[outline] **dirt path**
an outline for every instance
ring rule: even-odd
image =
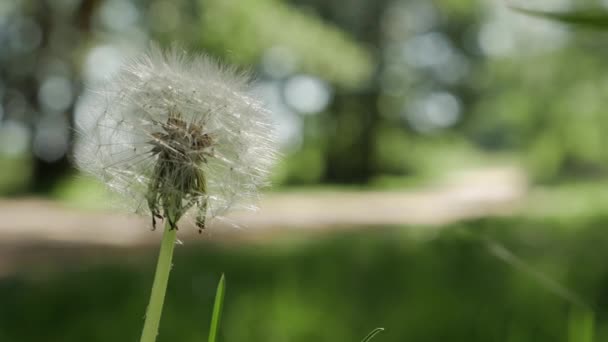
[[[343,228],[367,225],[418,224],[442,224],[468,218],[511,213],[526,193],[526,180],[521,171],[510,167],[503,167],[471,171],[452,175],[445,181],[432,187],[398,192],[353,192],[349,191],[272,193],[266,195],[260,204],[261,210],[256,213],[241,213],[230,216],[227,221],[216,220],[208,230],[207,235],[225,237],[235,233],[247,235],[279,230]],[[145,245],[157,241],[161,232],[150,233],[148,219],[112,212],[88,211],[76,210],[48,200],[32,199],[0,200],[0,246],[15,246],[34,243],[89,244],[117,246]],[[196,234],[195,228],[186,226],[179,230],[181,235]]]

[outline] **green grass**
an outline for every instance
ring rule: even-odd
[[[0,178],[0,194],[10,195],[18,193],[26,188],[32,176],[31,159],[24,157],[11,157],[0,154]]]
[[[605,230],[608,217],[597,216],[572,223],[543,219],[486,219],[450,226],[438,233],[419,235],[420,227],[380,227],[358,232],[310,236],[304,233],[286,232],[291,238],[301,240],[296,244],[263,243],[223,246],[189,240],[177,248],[158,341],[203,341],[207,339],[216,286],[224,271],[230,285],[225,299],[218,341],[359,341],[377,326],[387,328],[372,341],[484,341],[567,341],[574,330],[584,335],[594,331],[596,342],[608,339],[608,282],[608,235]],[[155,250],[86,249],[78,250],[67,247],[45,251],[43,259],[24,259],[18,273],[0,279],[0,341],[134,341],[139,336],[155,259]],[[522,263],[498,257],[488,242],[497,243],[517,256]],[[585,316],[572,316],[573,309],[593,312],[596,324],[590,324]],[[552,287],[557,284],[574,296],[568,296]],[[21,253],[36,255],[26,248]]]
[[[608,213],[608,180],[596,181],[585,181],[562,183],[556,186],[537,186],[532,188],[528,197],[522,204],[522,215],[539,218],[557,218],[565,220],[576,220],[580,218],[596,216],[599,213]]]

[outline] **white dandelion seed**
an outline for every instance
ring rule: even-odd
[[[124,65],[113,78],[89,91],[90,100],[83,110],[89,120],[79,126],[80,135],[75,151],[75,159],[79,168],[97,177],[112,190],[122,195],[130,207],[138,212],[151,215],[154,226],[156,218],[167,219],[172,229],[187,212],[193,212],[198,228],[203,229],[208,220],[226,214],[230,210],[255,209],[259,188],[266,185],[269,171],[275,158],[274,132],[270,119],[270,113],[248,91],[248,77],[203,55],[191,57],[174,47],[166,52],[153,46],[148,52]]]

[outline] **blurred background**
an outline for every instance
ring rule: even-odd
[[[485,0],[5,0],[0,3],[0,341],[137,341],[152,280],[160,232],[150,232],[149,220],[113,210],[114,201],[96,181],[78,173],[70,163],[76,124],[82,116],[83,89],[112,75],[124,61],[155,41],[166,47],[174,42],[252,71],[256,81],[254,90],[274,112],[283,156],[273,172],[273,183],[256,214],[238,213],[199,236],[192,226],[179,230],[183,243],[177,249],[158,341],[203,341],[206,337],[215,287],[222,272],[227,276],[227,295],[220,339],[226,341],[359,341],[376,326],[387,328],[376,341],[602,341],[608,339],[608,196],[608,114],[604,109],[608,87],[606,33],[527,16],[508,7],[516,2]],[[547,0],[521,5],[553,12],[584,8],[600,16],[608,10],[608,1]]]

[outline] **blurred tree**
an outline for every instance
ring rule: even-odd
[[[602,92],[606,87],[603,61],[607,52],[599,42],[606,38],[600,33],[568,32],[554,24],[511,11],[504,3],[445,0],[357,0],[352,2],[309,0],[124,0],[31,1],[19,0],[0,5],[0,162],[5,165],[5,156],[17,155],[31,162],[32,175],[26,191],[46,192],[70,170],[68,159],[74,121],[78,119],[78,97],[82,86],[112,72],[121,60],[155,39],[166,45],[175,41],[250,69],[253,65],[258,81],[284,131],[280,133],[287,152],[284,181],[288,183],[364,183],[383,175],[421,174],[427,172],[427,161],[457,146],[474,146],[474,153],[508,153],[525,160],[538,180],[555,180],[578,175],[606,176],[608,162],[603,132],[608,123],[602,109]],[[604,26],[604,12],[586,11],[541,14],[597,28]],[[22,170],[31,166],[26,161],[22,167],[6,167],[10,170]]]
[[[75,2],[35,1],[21,0],[4,6],[3,21],[5,35],[1,40],[3,44],[0,54],[0,78],[4,95],[1,102],[6,114],[2,121],[13,123],[14,127],[24,127],[21,132],[26,135],[33,157],[31,182],[24,191],[41,193],[48,192],[58,180],[65,176],[70,169],[68,158],[72,133],[72,112],[76,96],[79,92],[79,73],[75,53],[87,42],[86,38],[90,30],[93,13],[100,1],[90,0]],[[21,147],[13,146],[12,153],[28,153]],[[17,144],[17,141],[6,141],[5,144]]]
[[[374,131],[377,120],[377,92],[374,80],[377,68],[372,47],[378,43],[379,20],[386,1],[360,2],[336,12],[322,2],[295,3],[291,5],[272,0],[258,1],[204,1],[203,32],[203,44],[216,53],[242,64],[260,63],[270,50],[279,48],[294,60],[292,69],[284,78],[299,72],[318,76],[332,84],[334,99],[327,112],[328,118],[324,121],[328,128],[322,140],[326,148],[324,161],[325,171],[322,176],[325,181],[359,183],[367,181],[373,172]],[[355,8],[355,17],[341,17],[344,22],[339,22],[340,14]],[[235,18],[227,22],[218,18]],[[325,20],[321,20],[317,13]]]
[[[369,52],[330,22],[325,22],[315,15],[305,12],[278,0],[201,0],[202,24],[201,42],[206,49],[228,61],[247,66],[259,64],[271,48],[282,48],[293,60],[294,65],[290,71],[317,75],[341,87],[357,87],[362,83],[369,79],[373,66]]]

